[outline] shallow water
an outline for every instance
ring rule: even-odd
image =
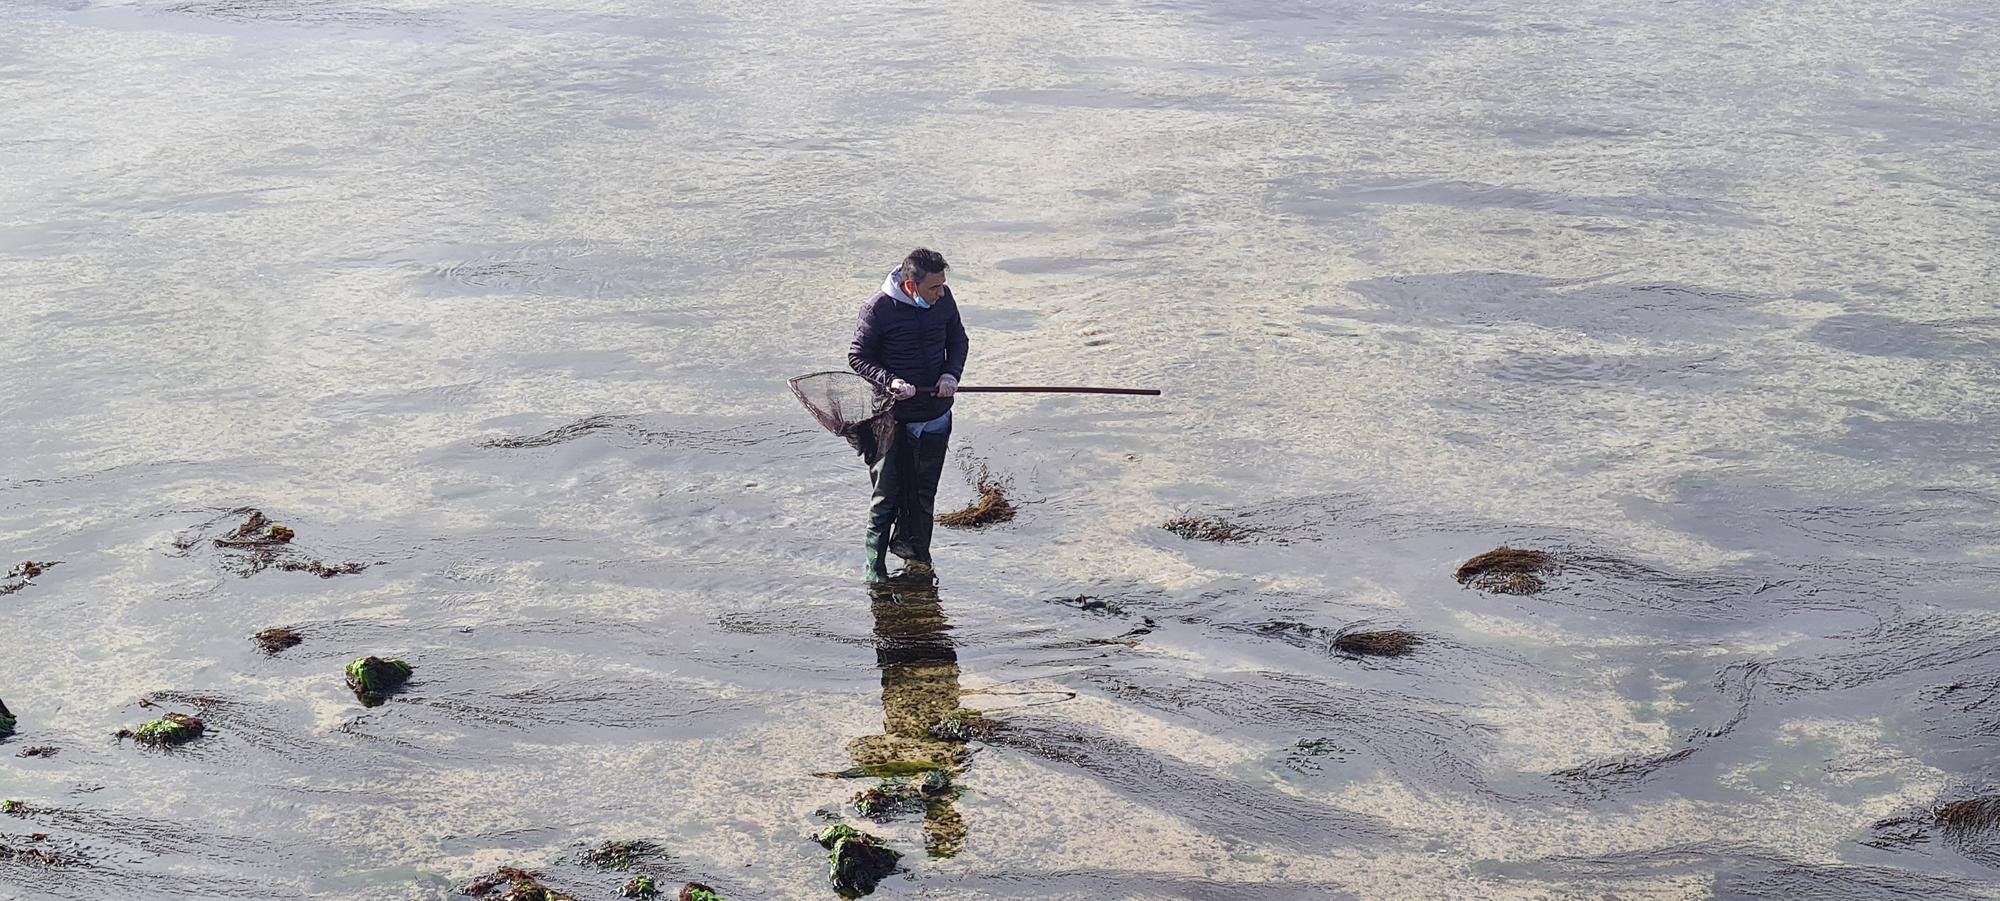
[[[29,0],[0,8],[0,407],[0,559],[61,562],[33,580],[0,582],[0,693],[22,724],[0,747],[3,846],[48,848],[78,862],[51,870],[0,855],[0,897],[443,898],[499,865],[533,867],[581,898],[611,897],[627,875],[582,868],[576,852],[606,838],[660,842],[662,877],[708,881],[730,898],[826,897],[824,852],[806,837],[872,779],[838,773],[948,753],[917,726],[955,706],[989,711],[1005,728],[973,748],[951,808],[868,825],[909,856],[878,895],[950,898],[1686,897],[1993,897],[2000,836],[1940,831],[1933,805],[2000,793],[1996,276],[2000,278],[2000,24],[1985,4],[1675,4],[1622,12],[1583,3],[1003,2],[921,12],[884,4],[472,4],[327,0]],[[941,507],[966,502],[982,469],[1007,483],[1021,515],[984,532],[940,531],[938,590],[873,597],[856,579],[866,471],[788,396],[785,377],[839,366],[856,305],[913,243],[943,249],[974,340],[967,382],[1159,386],[1164,398],[965,396]],[[1565,566],[1537,596],[1487,595],[1451,580],[1460,561],[1503,544],[1558,552]],[[367,567],[324,579],[213,546],[247,507],[297,530],[288,559]],[[416,681],[379,708],[358,704],[339,668],[365,653],[409,659]],[[111,737],[171,709],[204,715],[209,734],[168,754]],[[1354,625],[1416,630],[1425,642],[1405,658],[1350,658],[1329,642]],[[1184,512],[1257,528],[1241,543],[1186,542],[1159,527]],[[282,624],[306,642],[268,658],[248,638]]]

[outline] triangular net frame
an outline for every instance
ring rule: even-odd
[[[789,380],[790,389],[820,424],[849,442],[871,467],[891,446],[896,434],[891,395],[862,376],[849,371],[826,371],[799,376]]]

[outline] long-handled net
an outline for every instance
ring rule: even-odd
[[[845,439],[872,465],[891,445],[895,437],[894,400],[890,394],[856,373],[845,371],[825,371],[799,376],[788,380],[792,391],[821,425]],[[962,386],[955,389],[959,393],[1073,393],[1156,396],[1161,392],[1155,389],[1060,386]],[[935,393],[935,387],[917,389],[922,395]]]

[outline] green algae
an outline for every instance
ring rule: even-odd
[[[129,737],[142,744],[157,747],[169,747],[184,744],[203,735],[206,725],[198,718],[176,713],[168,713],[163,718],[145,724],[130,733]]]

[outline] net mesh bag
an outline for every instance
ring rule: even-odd
[[[896,432],[890,395],[857,373],[842,371],[828,371],[799,376],[789,380],[791,390],[820,424],[849,442],[871,467],[890,447]]]

